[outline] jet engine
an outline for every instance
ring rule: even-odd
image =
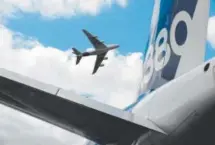
[[[104,67],[104,64],[101,64],[100,67]]]

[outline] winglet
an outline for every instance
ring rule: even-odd
[[[96,72],[95,69],[92,73],[93,76]]]
[[[86,29],[82,29],[83,32],[86,33],[87,33],[87,30]]]
[[[82,29],[83,33],[85,33],[87,35],[91,34],[85,29]]]
[[[98,68],[96,68],[96,64],[93,70],[92,75],[93,75],[97,72]]]

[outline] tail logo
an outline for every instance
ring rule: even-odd
[[[145,66],[144,79],[144,83],[149,83],[156,75],[154,74],[160,72],[161,77],[166,80],[170,80],[174,78],[181,58],[182,58],[182,54],[183,50],[188,48],[189,40],[191,36],[189,32],[193,24],[193,20],[195,13],[196,7],[198,0],[188,0],[190,1],[184,0],[175,0],[171,2],[165,0],[161,0],[160,5],[160,10],[157,27],[155,33],[155,37],[151,37],[152,39],[155,38],[149,46],[148,50],[146,54],[144,68]]]

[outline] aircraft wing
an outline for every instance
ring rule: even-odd
[[[141,134],[151,131],[165,133],[157,127],[152,123],[147,120],[143,120],[143,118],[139,118],[133,114],[112,107],[84,97],[81,97],[70,91],[67,91],[57,87],[50,85],[44,84],[39,82],[4,69],[0,69],[0,103],[35,117],[52,124],[84,137],[102,145],[112,143],[116,143],[119,145],[128,145],[136,138]]]
[[[93,74],[95,74],[100,66],[102,62],[103,61],[105,56],[106,56],[107,52],[105,52],[105,53],[97,55],[96,60],[93,71],[92,75]]]
[[[83,29],[84,34],[87,36],[91,43],[94,47],[96,49],[103,49],[107,47],[104,43],[97,38],[97,36],[95,36],[88,32],[87,30]]]

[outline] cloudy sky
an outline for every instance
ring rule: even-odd
[[[66,89],[72,90],[79,94],[92,97],[94,99],[117,107],[122,108],[134,100],[141,76],[140,69],[141,71],[142,56],[146,45],[150,24],[153,5],[153,0],[139,0],[135,1],[129,0],[36,0],[0,0],[0,67],[16,72],[34,79]],[[82,144],[86,141],[80,137],[48,124],[0,105],[0,144],[5,145],[41,145],[45,144],[49,145],[75,145]],[[71,54],[71,48],[74,47],[82,51],[91,49],[91,45],[84,35],[80,30],[84,28],[97,35],[101,40],[105,40],[106,43],[118,43],[121,47],[116,51],[108,52],[109,60],[105,62],[106,67],[100,69],[98,73],[94,76],[91,75],[95,57],[84,58],[81,62],[79,66],[75,66],[75,58]],[[215,49],[215,2],[212,2],[208,30],[208,36],[207,51],[209,52],[205,59],[215,56],[214,47]]]

